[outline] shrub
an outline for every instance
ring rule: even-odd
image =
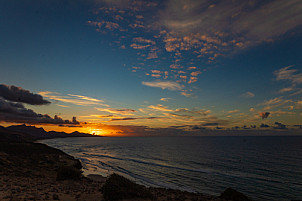
[[[150,193],[146,187],[137,184],[117,174],[111,174],[102,188],[101,189],[102,194],[103,192],[103,196],[104,200],[109,201],[114,201],[122,199],[141,198],[152,198],[152,194]]]
[[[58,169],[57,174],[56,180],[79,180],[81,177],[82,170],[81,172],[81,170],[76,168],[72,166],[63,166]]]

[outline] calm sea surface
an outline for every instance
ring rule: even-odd
[[[81,160],[86,174],[90,173],[106,175],[116,172],[144,185],[164,187],[218,195],[229,186],[236,189],[256,200],[281,200],[302,199],[302,137],[127,137],[116,137],[112,138],[105,137],[101,138],[71,138],[44,140],[43,143],[59,149]]]

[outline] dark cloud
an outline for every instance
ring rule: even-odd
[[[70,127],[68,128],[77,127],[83,127],[80,125],[71,125],[61,124],[57,126],[64,127]]]
[[[56,115],[53,119],[49,115],[45,114],[46,115],[39,114],[30,109],[25,108],[21,103],[16,103],[5,100],[2,98],[0,98],[0,121],[9,122],[19,123],[40,124],[71,124],[75,125],[80,123],[76,120],[76,116],[75,118],[74,116],[72,121],[66,120],[64,120]]]
[[[111,121],[119,121],[132,120],[136,120],[140,118],[114,118],[116,119],[111,119]]]
[[[270,126],[266,124],[262,124],[261,123],[260,128],[266,128],[270,127]]]
[[[260,112],[259,114],[261,118],[262,116],[262,119],[268,118],[268,117],[270,114],[270,112]]]
[[[204,127],[195,125],[195,126],[192,127],[193,130],[203,130],[207,128]]]
[[[203,126],[218,126],[220,124],[216,123],[207,123],[203,124]]]
[[[116,118],[109,120],[112,121],[126,121],[124,120],[128,121],[126,120],[131,120],[146,119],[158,119],[162,117],[142,117],[134,118],[126,117],[124,118]]]
[[[276,127],[273,128],[278,129],[287,129],[286,125],[283,124],[279,122],[275,122]]]
[[[4,85],[5,84],[0,84],[0,97],[2,97],[7,100],[15,102],[20,102],[29,104],[34,105],[42,105],[49,104],[50,102],[46,100],[40,95],[32,93],[31,92],[20,87]]]

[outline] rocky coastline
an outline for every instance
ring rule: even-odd
[[[32,138],[28,135],[20,132],[11,131],[3,127],[0,130],[0,200],[7,201],[32,200],[52,200],[75,201],[128,200],[138,201],[143,200],[174,201],[208,201],[213,200],[217,201],[228,200],[249,200],[246,196],[230,188],[219,196],[208,195],[197,193],[193,193],[170,189],[156,188],[149,188],[137,184],[121,176],[114,174],[106,178],[99,175],[90,175],[84,177],[81,170],[82,166],[80,161],[62,151],[34,141],[37,138]]]

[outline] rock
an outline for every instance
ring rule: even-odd
[[[57,194],[53,194],[53,200],[59,200],[59,196]]]
[[[222,194],[221,192],[220,198],[227,200],[236,201],[250,201],[252,200],[248,198],[248,197],[241,193],[231,188],[227,188]]]
[[[111,175],[110,175],[106,182],[101,189],[102,194],[103,192],[103,197],[105,201],[115,201],[125,199],[143,198],[147,199],[152,198],[152,194],[143,186],[137,184],[117,174],[113,174]]]
[[[8,195],[6,196],[5,196],[1,199],[10,199],[12,197]]]

